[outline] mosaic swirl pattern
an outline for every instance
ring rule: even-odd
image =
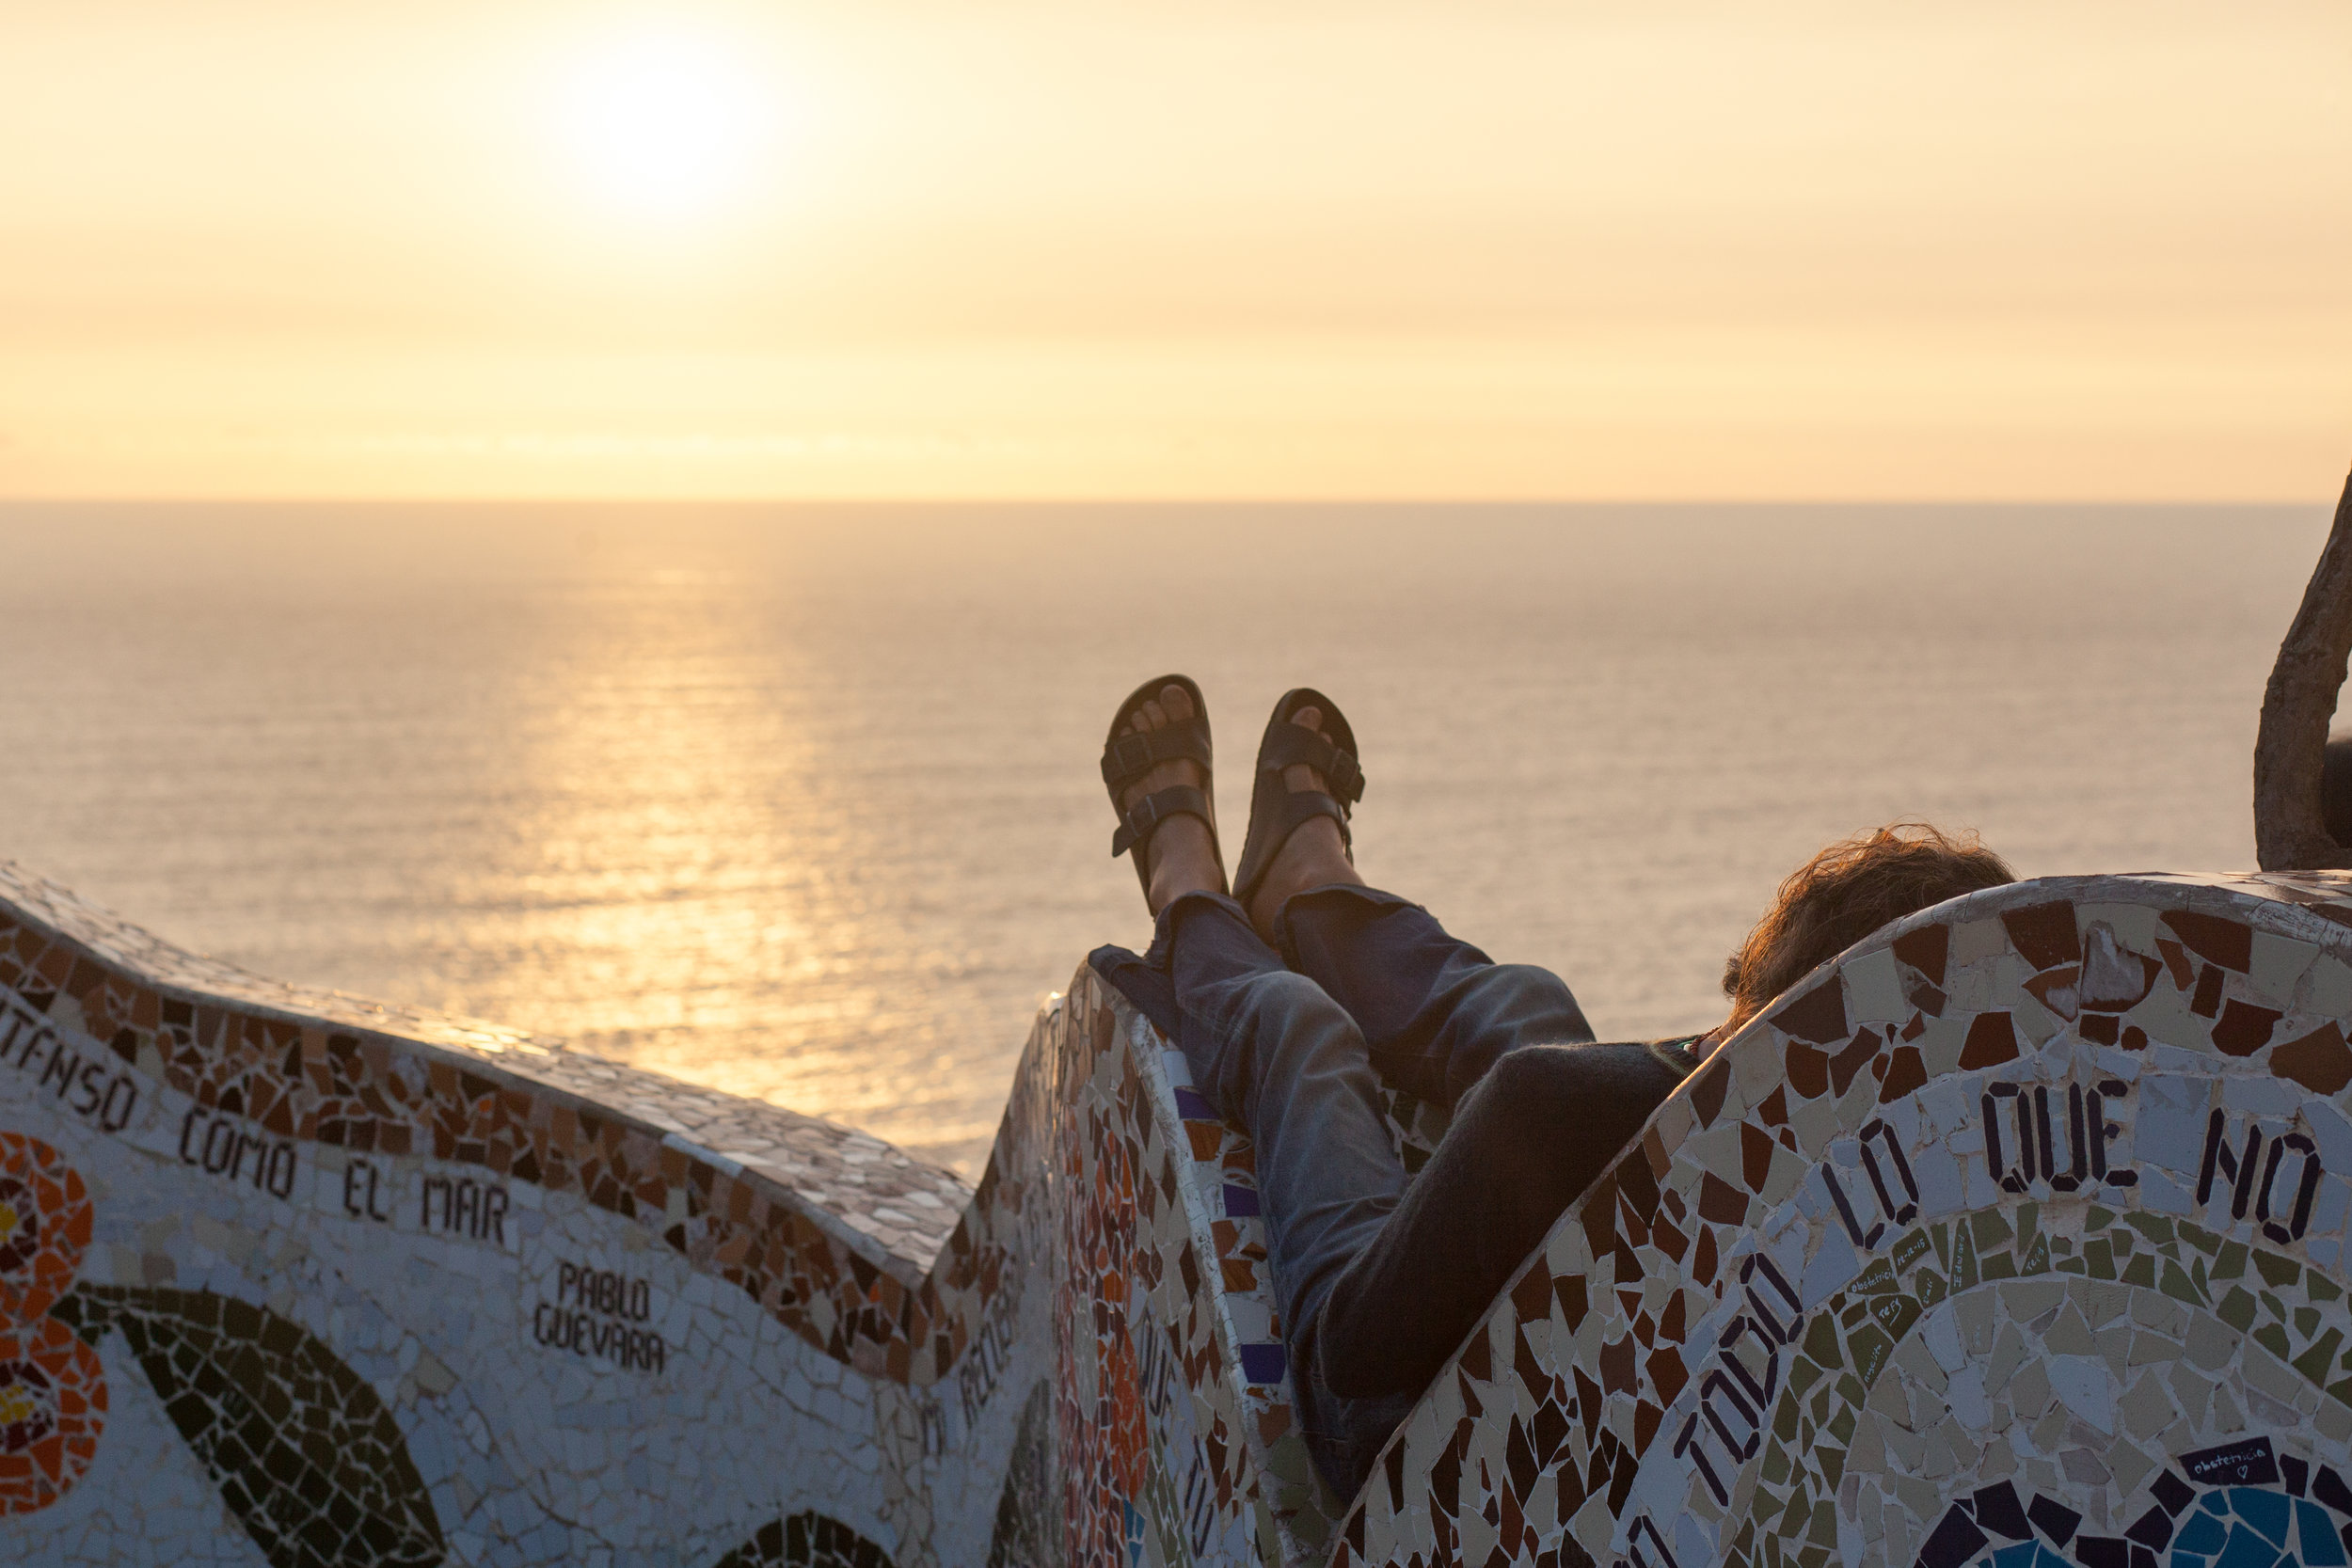
[[[1815,975],[1720,1051],[1556,1227],[1402,1428],[1361,1497],[1324,1496],[1296,1433],[1249,1140],[1216,1119],[1151,1026],[1085,970],[1037,1021],[986,1177],[976,1191],[845,1130],[636,1073],[526,1035],[280,987],[178,952],[19,872],[0,878],[0,1547],[27,1561],[1020,1564],[1545,1563],[2196,1568],[2352,1563],[2352,1329],[2343,1255],[2352,1207],[2352,884],[2328,877],[2070,879],[1980,894],[1881,933]],[[1398,1145],[1414,1169],[1445,1130],[1430,1108],[1391,1097]]]
[[[1343,1526],[1335,1561],[1667,1564],[2138,1564],[2342,1562],[2352,1515],[2352,1321],[2343,1283],[2352,1134],[2343,1092],[2352,1081],[2352,914],[2341,878],[2088,879],[2019,885],[1948,905],[1866,941],[1729,1041],[1561,1224],[1410,1418]]]
[[[1087,972],[1038,1020],[988,1173],[976,1191],[846,1130],[621,1069],[514,1032],[281,987],[177,951],[12,868],[0,876],[0,1150],[9,1157],[0,1276],[12,1313],[38,1317],[0,1409],[39,1477],[7,1491],[0,1544],[31,1560],[350,1562],[771,1561],[877,1565],[1090,1560],[1101,1551],[1158,1561],[1267,1561],[1309,1556],[1289,1525],[1325,1520],[1289,1419],[1246,1139],[1187,1115],[1160,1040]]]

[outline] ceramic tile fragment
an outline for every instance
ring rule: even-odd
[[[2013,1563],[2234,1568],[2258,1541],[2278,1560],[2343,1562],[2352,1500],[2352,1301],[2340,1273],[2350,1188],[2352,927],[2344,879],[2070,878],[1994,891],[1850,958],[1724,1048],[1718,1114],[1675,1102],[1635,1154],[1660,1208],[1634,1228],[1611,1181],[1560,1224],[1345,1507],[1320,1491],[1292,1406],[1248,1141],[1208,1112],[1163,1040],[1084,971],[1037,1022],[987,1179],[976,1193],[864,1135],[649,1077],[522,1035],[274,986],[172,949],[12,870],[0,887],[0,1128],[82,1177],[88,1227],[48,1297],[13,1297],[0,1434],[87,1462],[44,1502],[0,1473],[0,1538],[20,1555],[154,1560],[145,1525],[241,1549],[310,1530],[352,1560],[825,1562],[1562,1562],[1576,1548],[1607,1564]],[[1392,1136],[1411,1168],[1445,1135],[1442,1116],[1391,1094]],[[82,1223],[56,1175],[17,1205],[71,1241]]]

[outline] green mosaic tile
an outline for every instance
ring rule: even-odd
[[[2252,1254],[2258,1273],[2265,1282],[2274,1289],[2282,1289],[2293,1285],[2304,1271],[2299,1264],[2289,1259],[2265,1252]]]
[[[1872,1315],[1891,1338],[1890,1343],[1899,1340],[1924,1313],[1925,1309],[1919,1300],[1905,1294],[1883,1298],[1873,1305]]]
[[[2022,1263],[2011,1249],[1993,1253],[1984,1279],[2011,1303],[2006,1337],[2027,1325],[2029,1356],[2103,1355],[2121,1384],[2133,1391],[2122,1409],[2137,1440],[2164,1446],[2159,1433],[2183,1419],[2172,1400],[2203,1422],[2210,1400],[2218,1424],[2236,1420],[2228,1392],[2171,1354],[2132,1359],[2126,1353],[2144,1339],[2160,1346],[2186,1328],[2200,1367],[2231,1354],[2225,1344],[2196,1351],[2194,1321],[2134,1307],[2125,1280],[2096,1280],[2084,1274],[2070,1287],[2062,1265],[2132,1251],[2143,1290],[2164,1280],[2167,1296],[2193,1307],[2206,1301],[2181,1260],[2205,1261],[2196,1239],[2164,1227],[2127,1227],[2105,1210],[2111,1222],[2106,1231],[2074,1237],[2020,1224],[2016,1234],[2029,1240]],[[1821,1305],[1804,1333],[1807,1388],[1785,1387],[1757,1471],[1748,1522],[1773,1521],[1763,1548],[1770,1557],[1774,1540],[1811,1543],[1812,1511],[1846,1481],[1858,1415],[1883,1375],[1915,1376],[1891,1370],[1896,1351],[1927,1316],[1929,1279],[1945,1285],[1931,1259],[1964,1260],[1979,1235],[1976,1225],[1927,1227],[1925,1244],[1904,1250],[1915,1261],[1909,1275],[1895,1270],[1895,1294],[1876,1273]],[[2317,1388],[2346,1354],[2346,1325],[2276,1294],[2234,1286],[2224,1303],[2231,1326],[2268,1350],[2304,1383]],[[2136,1487],[2153,1462],[2129,1443],[2080,1451],[2073,1420],[2039,1360],[2002,1363],[1996,1351],[1993,1372],[2025,1415],[2040,1411],[2019,1435],[2045,1457],[2067,1446],[2080,1463]],[[2294,1262],[2249,1248],[2238,1262],[2265,1280],[2309,1279],[2311,1274]],[[1883,1428],[1890,1444],[1935,1437],[1911,1433],[1901,1396],[1893,1407],[1899,1429]],[[2352,1403],[2352,1376],[2326,1390],[2340,1402]],[[1844,1367],[1834,1378],[1822,1378],[1820,1366]],[[2016,1283],[1998,1285],[2004,1265]]]
[[[1951,1285],[1955,1291],[1965,1291],[1979,1283],[1981,1276],[1976,1250],[1968,1226],[1963,1225],[1952,1227],[1950,1234],[1952,1239]]]

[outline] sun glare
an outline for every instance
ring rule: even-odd
[[[612,40],[578,57],[562,95],[560,117],[564,143],[585,186],[601,201],[639,217],[679,220],[708,216],[749,196],[772,151],[779,118],[778,95],[741,51],[714,37],[681,31],[647,30]]]

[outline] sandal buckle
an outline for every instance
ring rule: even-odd
[[[1361,799],[1364,787],[1364,778],[1357,758],[1347,751],[1334,747],[1331,760],[1326,770],[1327,781],[1333,795],[1345,802],[1352,803]]]
[[[1127,812],[1119,830],[1115,832],[1111,853],[1113,858],[1147,841],[1162,819],[1158,796],[1145,797]]]
[[[1149,736],[1139,734],[1129,734],[1111,742],[1106,746],[1102,768],[1106,784],[1115,785],[1123,779],[1150,766],[1154,761]]]

